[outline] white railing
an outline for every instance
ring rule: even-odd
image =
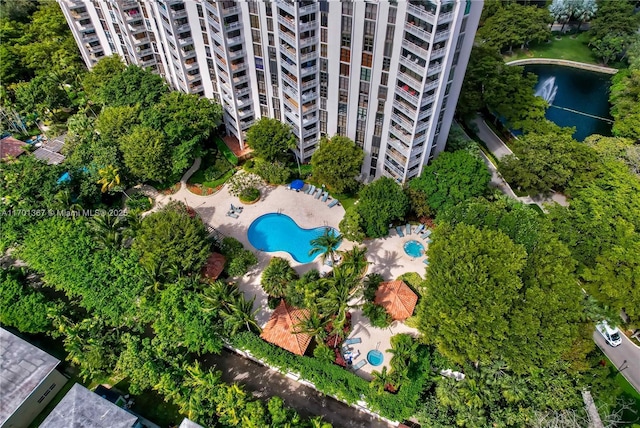
[[[425,29],[414,24],[408,23],[406,27],[405,26],[406,30],[410,32],[416,36],[424,40],[429,40],[431,37],[431,33],[427,31]]]
[[[407,6],[407,10],[418,16],[416,17],[424,18],[429,21],[434,22],[432,21],[436,18],[434,14],[429,12],[422,7],[420,7],[410,3],[408,3]]]

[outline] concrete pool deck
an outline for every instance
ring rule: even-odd
[[[310,263],[302,264],[294,260],[288,253],[282,252],[265,253],[254,248],[248,241],[247,231],[254,220],[266,213],[280,213],[288,215],[302,228],[328,226],[337,228],[345,213],[344,209],[340,204],[329,209],[328,201],[324,203],[301,191],[287,190],[285,186],[262,186],[261,191],[262,195],[259,202],[249,205],[241,204],[236,196],[230,195],[227,185],[213,195],[201,196],[191,193],[184,186],[174,195],[163,195],[155,193],[156,203],[152,210],[156,210],[174,200],[185,203],[196,211],[205,223],[227,236],[235,237],[248,249],[254,252],[258,259],[258,265],[243,277],[233,279],[248,300],[255,296],[254,309],[258,310],[256,320],[262,326],[267,322],[272,313],[267,304],[267,297],[260,285],[261,273],[268,264],[270,259],[275,256],[287,259],[295,270],[301,275],[312,269],[327,273],[331,268],[322,264],[320,257]],[[424,257],[412,258],[404,252],[404,243],[410,240],[417,240],[423,244],[428,254],[428,243],[414,234],[399,237],[393,227],[385,238],[367,240],[362,244],[358,244],[344,239],[338,250],[348,250],[357,244],[367,246],[368,273],[380,273],[386,281],[395,279],[406,272],[417,272],[424,278],[425,272]],[[418,331],[395,321],[389,329],[379,329],[371,326],[360,309],[353,309],[352,314],[353,330],[350,337],[361,337],[362,343],[353,347],[360,350],[361,354],[357,361],[366,357],[367,352],[377,346],[384,356],[383,365],[373,368],[369,363],[357,372],[367,379],[372,370],[382,370],[382,366],[388,366],[391,356],[386,350],[390,348],[390,337],[403,331],[417,336]],[[226,216],[231,204],[244,207],[238,219]]]

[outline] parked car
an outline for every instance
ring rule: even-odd
[[[622,343],[621,334],[617,327],[611,327],[606,321],[602,321],[596,325],[597,331],[603,336],[605,340],[610,346],[614,347],[618,346]]]

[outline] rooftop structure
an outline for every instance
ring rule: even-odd
[[[122,56],[127,64],[136,64],[161,74],[174,89],[211,98],[224,107],[223,120],[227,134],[236,138],[242,151],[247,129],[260,117],[272,117],[290,125],[297,139],[295,153],[302,162],[309,162],[321,136],[343,135],[350,138],[365,150],[366,156],[361,173],[363,179],[384,176],[403,182],[420,174],[424,166],[444,149],[483,5],[482,1],[443,0],[373,1],[220,1],[208,0],[192,1],[58,0],[89,69],[102,57],[115,54]]]
[[[85,428],[123,428],[142,427],[138,422],[138,417],[130,413],[98,395],[79,384],[75,384],[60,402],[43,422],[39,428],[80,427]]]
[[[402,321],[408,318],[412,315],[419,297],[410,288],[407,284],[402,281],[397,280],[395,281],[385,282],[381,283],[375,295],[375,304],[380,305],[390,314],[393,320],[398,320]]]
[[[27,143],[16,139],[10,136],[4,138],[0,139],[0,160],[5,161],[12,158],[16,158],[26,152]]]
[[[296,326],[302,321],[309,317],[310,312],[306,309],[300,309],[287,305],[283,299],[280,304],[274,311],[266,325],[264,326],[261,337],[265,340],[291,352],[298,355],[304,355],[305,352],[311,340],[311,336],[304,333],[294,333]]]
[[[27,426],[51,399],[67,380],[56,371],[59,360],[4,329],[0,327],[0,426]]]
[[[60,136],[43,144],[42,146],[33,152],[34,157],[41,160],[46,162],[51,165],[54,164],[56,165],[61,163],[66,157],[60,153],[63,147],[65,142],[65,136]]]

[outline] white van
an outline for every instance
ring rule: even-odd
[[[607,321],[603,321],[595,326],[597,331],[603,336],[605,340],[610,346],[614,347],[618,346],[622,343],[621,334],[617,327],[613,327],[613,328],[608,325]]]

